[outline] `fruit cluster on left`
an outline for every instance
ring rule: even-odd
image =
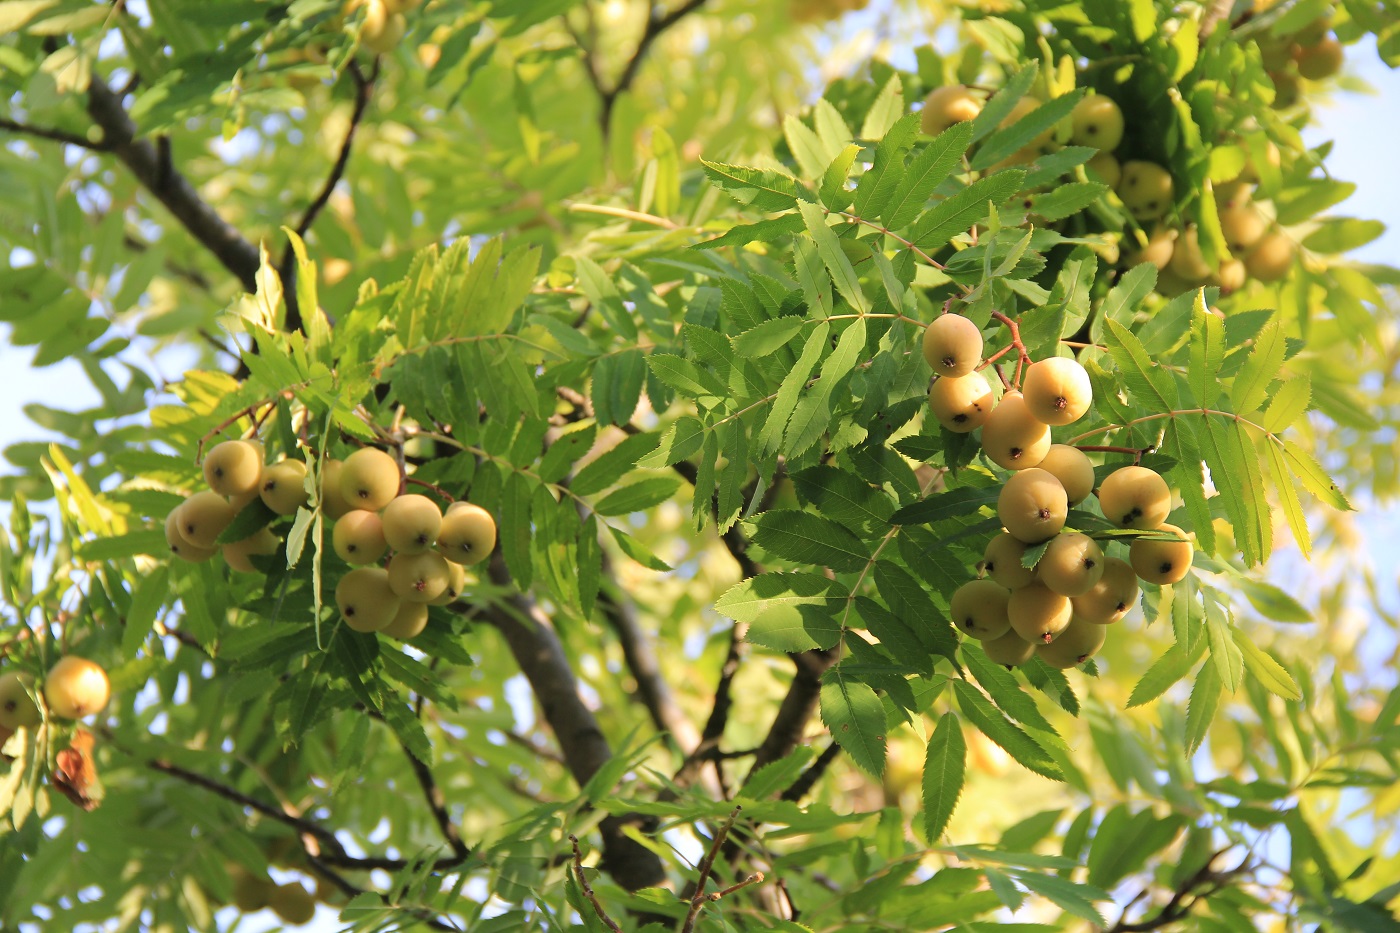
[[[48,672],[40,688],[36,690],[31,675],[14,671],[0,675],[0,745],[16,730],[34,728],[44,720],[35,698],[41,696],[50,716],[75,720],[100,712],[110,700],[110,682],[104,669],[96,663],[75,655],[68,655],[59,659]]]

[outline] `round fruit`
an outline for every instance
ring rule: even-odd
[[[1161,585],[1175,583],[1184,579],[1190,569],[1194,547],[1183,530],[1174,525],[1163,524],[1155,530],[1170,533],[1174,538],[1136,538],[1130,546],[1130,563],[1136,575],[1144,581]]]
[[[352,630],[359,632],[374,632],[382,629],[391,623],[400,608],[400,599],[391,588],[387,571],[379,567],[359,567],[352,570],[341,579],[336,589],[336,602],[343,619]]]
[[[1242,260],[1232,259],[1222,263],[1219,271],[1215,277],[1216,282],[1224,292],[1229,293],[1237,291],[1245,286],[1248,276],[1247,268]]]
[[[1021,665],[1030,659],[1035,654],[1036,646],[1021,637],[1015,630],[1008,628],[1007,632],[998,638],[983,640],[981,644],[982,649],[989,659],[995,663],[1003,665],[1009,668]]]
[[[1050,357],[1035,362],[1026,370],[1023,388],[1023,395],[1027,408],[1036,419],[1048,425],[1067,425],[1077,420],[1087,412],[1092,400],[1092,387],[1087,371],[1075,359],[1063,357]]]
[[[0,728],[12,731],[21,728],[31,728],[38,725],[42,719],[40,710],[25,686],[32,686],[32,676],[11,671],[0,676]]]
[[[1166,269],[1170,262],[1175,248],[1175,242],[1180,233],[1174,228],[1159,226],[1153,230],[1145,247],[1129,256],[1126,265],[1135,266],[1145,262],[1151,264],[1160,271]]]
[[[233,882],[232,891],[234,905],[243,913],[252,913],[263,909],[268,906],[271,894],[276,890],[276,885],[265,877],[254,876],[239,866],[229,872]]]
[[[1007,609],[1011,592],[991,580],[981,579],[963,584],[954,594],[950,603],[950,616],[955,627],[960,631],[980,640],[993,639],[1005,634],[1010,626]]]
[[[1120,182],[1116,190],[1131,215],[1139,221],[1156,219],[1164,215],[1172,205],[1173,181],[1169,172],[1161,166],[1151,162],[1135,160],[1123,164]]]
[[[1108,152],[1099,152],[1085,164],[1091,175],[1091,180],[1094,175],[1098,180],[1112,188],[1116,188],[1121,180],[1122,168],[1117,158]]]
[[[270,555],[276,553],[280,540],[267,528],[263,528],[251,536],[241,541],[222,545],[222,553],[225,561],[232,569],[245,573],[254,573],[259,572],[249,559],[253,555]]]
[[[392,12],[382,0],[368,0],[366,13],[361,33],[361,40],[364,46],[374,53],[383,55],[392,53],[402,39],[407,29],[407,21],[402,13]]]
[[[1054,640],[1069,624],[1072,614],[1072,607],[1068,598],[1053,592],[1042,583],[1035,582],[1013,592],[1008,603],[1007,612],[1011,627],[1022,639],[1035,644],[1045,644]]]
[[[1099,492],[1100,505],[1106,518],[1121,528],[1146,529],[1156,528],[1165,521],[1171,510],[1171,494],[1167,483],[1155,471],[1139,466],[1125,466],[1108,475],[1101,485]]]
[[[1321,80],[1339,73],[1344,61],[1344,52],[1342,46],[1335,38],[1325,37],[1315,44],[1300,46],[1294,56],[1299,75],[1309,80]]]
[[[453,562],[449,561],[448,565],[449,575],[449,583],[441,595],[429,603],[433,605],[448,605],[460,597],[464,591],[467,580],[467,571],[463,565]]]
[[[400,553],[420,553],[431,549],[436,542],[441,528],[443,516],[435,502],[425,496],[410,494],[397,497],[385,506],[381,515],[384,538],[390,547]]]
[[[1022,558],[1029,545],[1007,532],[1002,532],[991,540],[984,551],[983,568],[989,577],[998,584],[1008,589],[1013,590],[1030,583],[1035,579],[1034,569],[1023,567]]]
[[[230,523],[236,514],[231,504],[220,495],[211,491],[202,491],[191,495],[179,509],[178,531],[182,538],[200,548],[211,549],[215,547],[217,538]]]
[[[971,373],[981,360],[984,342],[980,329],[969,319],[961,315],[948,313],[935,318],[925,329],[922,345],[924,356],[936,374],[943,376],[964,377]]]
[[[471,566],[487,559],[495,547],[497,530],[491,514],[482,507],[466,502],[455,502],[447,509],[438,538],[438,550],[449,560],[462,565]]]
[[[1140,591],[1137,577],[1131,565],[1119,558],[1106,558],[1102,577],[1087,593],[1071,599],[1075,616],[1088,622],[1105,625],[1120,621],[1137,601]]]
[[[1053,444],[1038,467],[1054,475],[1064,489],[1069,506],[1076,505],[1088,498],[1093,491],[1095,480],[1093,464],[1084,452],[1075,447],[1061,444]]]
[[[930,92],[925,99],[921,117],[921,124],[923,132],[930,135],[937,135],[956,123],[969,121],[975,119],[981,111],[983,102],[963,85],[950,85],[937,88]]]
[[[166,540],[172,554],[181,559],[190,562],[201,562],[213,556],[214,549],[198,547],[187,540],[180,531],[180,514],[183,504],[174,509],[167,517],[164,527]]]
[[[354,565],[365,565],[374,564],[382,558],[388,547],[380,516],[374,512],[352,510],[335,523],[332,534],[332,541],[335,552],[348,563]]]
[[[394,618],[381,632],[387,636],[400,640],[408,640],[421,633],[426,627],[429,616],[429,609],[427,604],[403,600]]]
[[[50,712],[55,716],[68,719],[80,719],[101,711],[107,704],[110,698],[110,683],[104,669],[92,661],[76,656],[69,655],[62,658],[50,669],[43,686],[44,695]]]
[[[1268,219],[1248,201],[1226,207],[1219,212],[1220,223],[1228,249],[1234,254],[1241,255],[1256,244],[1264,236],[1268,229]]]
[[[293,515],[310,501],[305,485],[308,468],[304,460],[288,459],[268,467],[263,474],[260,496],[266,506],[278,515]]]
[[[1082,664],[1099,651],[1106,639],[1107,627],[1096,625],[1074,618],[1067,627],[1054,641],[1037,646],[1035,650],[1039,658],[1052,667],[1066,669]]]
[[[1080,101],[1071,112],[1072,132],[1071,142],[1077,145],[1090,146],[1109,152],[1117,148],[1123,138],[1124,128],[1124,117],[1116,102],[1105,96],[1091,93]]]
[[[1021,393],[1013,391],[1006,393],[988,416],[984,425],[981,439],[984,452],[992,461],[1005,469],[1016,471],[1038,466],[1048,452],[1051,445],[1051,434],[1049,426],[1035,417],[1028,407]]]
[[[328,519],[337,520],[353,509],[346,499],[341,486],[341,473],[344,463],[337,459],[327,458],[322,466],[321,511]]]
[[[1198,241],[1198,228],[1191,224],[1186,230],[1183,235],[1176,240],[1171,260],[1168,267],[1171,272],[1184,282],[1197,283],[1206,280],[1211,272],[1211,267],[1206,261]]]
[[[1053,474],[1038,468],[1032,468],[1015,474],[1008,479],[999,494],[997,508],[998,518],[1011,536],[1027,544],[1035,544],[1055,536],[1063,527],[1067,517],[1068,503],[1065,491]]]
[[[964,376],[940,376],[931,384],[928,395],[930,408],[935,417],[946,429],[955,433],[969,433],[986,423],[994,407],[994,401],[990,385],[982,372],[972,372]]]
[[[1298,77],[1287,71],[1280,70],[1268,72],[1274,86],[1275,96],[1271,106],[1275,109],[1288,109],[1297,104],[1301,96],[1301,85]]]
[[[399,494],[401,476],[398,464],[392,456],[378,449],[366,447],[358,450],[348,456],[342,464],[340,478],[342,495],[353,509],[375,511],[382,509]]]
[[[298,883],[286,883],[273,888],[269,893],[267,906],[286,923],[297,926],[309,923],[314,917],[316,909],[316,899]]]
[[[1294,248],[1290,239],[1281,233],[1274,232],[1262,238],[1246,256],[1244,262],[1250,277],[1265,282],[1279,281],[1287,276],[1293,265]]]
[[[1036,569],[1039,580],[1052,591],[1067,597],[1082,596],[1099,582],[1105,570],[1105,559],[1101,548],[1095,540],[1081,533],[1073,532],[1058,535],[1051,540]]]
[[[261,445],[248,440],[233,440],[220,443],[210,450],[203,463],[203,475],[211,490],[221,496],[240,496],[258,488],[263,468],[263,450]]]
[[[441,596],[451,581],[451,575],[445,558],[434,550],[415,554],[398,553],[390,561],[388,567],[388,581],[393,592],[401,598],[413,602],[427,603]]]

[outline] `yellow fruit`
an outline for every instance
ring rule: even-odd
[[[233,440],[220,443],[210,450],[203,463],[203,475],[211,490],[220,495],[229,497],[241,496],[258,489],[263,467],[263,449],[261,445],[248,440]]]
[[[1054,475],[1064,489],[1069,506],[1074,506],[1085,500],[1092,493],[1095,482],[1094,467],[1087,455],[1076,447],[1060,444],[1053,444],[1038,467]]]
[[[467,571],[463,565],[453,562],[449,560],[448,566],[449,574],[449,583],[441,595],[430,602],[431,605],[448,605],[460,597],[465,587],[467,578]]]
[[[1006,633],[1010,624],[1007,614],[1007,608],[1010,592],[992,580],[981,579],[963,584],[954,594],[950,602],[950,616],[955,628],[979,640],[996,638]]]
[[[1092,538],[1080,533],[1073,532],[1060,534],[1051,540],[1036,569],[1037,578],[1052,591],[1066,597],[1082,596],[1102,579],[1105,567],[1105,558],[1099,545]]]
[[[308,469],[304,460],[288,459],[268,467],[263,474],[260,495],[265,505],[275,513],[281,515],[293,515],[309,502],[309,494],[305,487]]]
[[[378,513],[354,510],[341,517],[335,524],[332,533],[332,542],[335,552],[348,563],[354,565],[365,565],[374,564],[382,558],[388,547]]]
[[[451,580],[451,575],[445,558],[434,550],[415,554],[399,553],[391,559],[388,566],[388,581],[393,593],[402,599],[414,602],[427,603],[443,594]]]
[[[1131,267],[1145,262],[1151,264],[1160,271],[1166,269],[1172,257],[1179,232],[1174,228],[1159,226],[1150,235],[1147,245],[1129,256],[1125,263]]]
[[[346,499],[341,486],[341,473],[344,463],[337,459],[327,458],[322,466],[321,485],[321,511],[328,519],[337,520],[352,510],[350,503]]]
[[[487,560],[495,546],[497,531],[495,522],[490,513],[480,506],[465,502],[454,502],[446,511],[438,537],[438,550],[449,560],[461,565],[470,566]]]
[[[101,711],[107,704],[110,698],[110,683],[104,669],[92,661],[76,656],[70,655],[62,658],[51,668],[43,684],[43,691],[49,711],[55,716],[68,719],[80,719]]]
[[[1108,475],[1101,485],[1099,492],[1100,506],[1107,519],[1122,528],[1149,529],[1158,527],[1165,521],[1171,510],[1171,494],[1167,483],[1154,471],[1138,466],[1125,466]]]
[[[381,630],[383,634],[396,639],[405,640],[413,638],[425,629],[429,618],[429,609],[427,604],[403,600],[394,618],[386,627]]]
[[[410,494],[396,497],[382,510],[381,517],[384,537],[390,548],[400,553],[420,553],[431,549],[436,542],[441,528],[443,516],[435,502],[425,496]]]
[[[1250,277],[1265,282],[1274,282],[1285,278],[1293,267],[1294,249],[1291,239],[1278,232],[1264,236],[1246,256],[1244,262]]]
[[[1087,412],[1092,401],[1092,387],[1087,371],[1075,359],[1063,357],[1049,357],[1031,364],[1026,371],[1023,386],[1023,395],[1026,407],[1036,419],[1047,425],[1067,425],[1077,420]]]
[[[38,725],[42,720],[40,711],[32,696],[26,691],[26,686],[32,687],[33,679],[29,675],[11,671],[0,676],[0,728],[12,731],[21,728],[31,728]]]
[[[1022,557],[1029,546],[1008,532],[1001,532],[991,540],[984,551],[983,568],[991,579],[1008,590],[1012,590],[1028,584],[1035,579],[1034,569],[1023,567]],[[1025,472],[1017,475],[1024,476]]]
[[[1121,110],[1115,101],[1105,96],[1091,93],[1077,104],[1070,115],[1073,128],[1071,142],[1077,145],[1091,146],[1106,152],[1116,149],[1121,142],[1124,132],[1124,118]]]
[[[1089,171],[1091,180],[1095,178],[1111,188],[1116,188],[1121,180],[1122,168],[1117,158],[1108,152],[1099,152],[1085,164]]]
[[[219,536],[235,516],[232,505],[221,496],[211,491],[202,491],[190,496],[178,510],[179,517],[177,527],[181,537],[198,548],[213,549]]]
[[[226,563],[234,570],[245,573],[259,572],[249,559],[253,555],[270,555],[276,553],[280,541],[268,528],[263,528],[253,535],[241,541],[223,545],[222,553]]]
[[[1134,571],[1141,580],[1161,585],[1175,583],[1185,578],[1190,569],[1194,546],[1181,528],[1168,524],[1162,524],[1155,530],[1173,535],[1172,539],[1143,537],[1134,540],[1130,546],[1130,562]]]
[[[286,923],[296,926],[304,925],[314,918],[316,907],[315,897],[297,883],[288,883],[276,886],[268,895],[268,907]]]
[[[1120,182],[1116,190],[1131,215],[1139,221],[1156,219],[1164,215],[1172,207],[1173,191],[1173,179],[1169,172],[1161,166],[1151,162],[1134,160],[1123,164]]]
[[[928,395],[930,409],[934,416],[947,430],[957,433],[970,433],[985,424],[995,405],[990,385],[982,372],[972,372],[964,376],[940,376],[931,384]]]
[[[276,890],[276,885],[265,877],[254,876],[239,866],[235,866],[229,871],[233,884],[233,903],[241,912],[250,913],[261,910],[268,906],[271,893]]]
[[[383,508],[400,493],[401,476],[398,464],[392,456],[377,448],[360,448],[346,458],[340,470],[340,479],[342,495],[352,508],[357,510],[378,511]]]
[[[1011,391],[1006,393],[988,416],[983,426],[981,439],[984,452],[992,461],[1005,469],[1016,471],[1037,466],[1045,457],[1051,445],[1050,427],[1033,415],[1020,392]]]
[[[1241,255],[1261,240],[1268,229],[1268,220],[1252,203],[1246,201],[1223,208],[1219,213],[1219,219],[1228,249],[1234,254]]]
[[[199,547],[188,541],[180,531],[180,513],[184,503],[169,514],[164,525],[166,541],[172,554],[181,559],[190,562],[201,562],[212,557],[215,549]]]
[[[387,571],[379,567],[359,567],[350,571],[338,584],[336,590],[336,602],[342,617],[352,630],[360,632],[374,632],[382,629],[392,622],[400,607],[400,599],[391,588]]]
[[[361,32],[361,40],[364,46],[376,54],[388,54],[394,51],[406,32],[407,24],[405,16],[399,12],[393,12],[383,0],[368,0],[365,17]]]
[[[1061,669],[1067,669],[1082,664],[1099,651],[1106,639],[1107,626],[1090,624],[1075,617],[1061,634],[1051,642],[1038,645],[1035,649],[1037,656],[1048,665]]]
[[[1055,536],[1063,527],[1067,517],[1068,505],[1065,491],[1053,474],[1038,468],[1031,468],[1015,474],[1008,479],[999,494],[997,506],[998,518],[1011,536],[1027,544],[1035,544]]]
[[[1248,272],[1243,260],[1232,259],[1222,263],[1218,273],[1215,277],[1215,281],[1225,293],[1235,292],[1244,287],[1247,282]]]
[[[1168,268],[1181,281],[1194,284],[1205,281],[1211,274],[1211,268],[1205,259],[1198,241],[1198,228],[1194,225],[1190,225],[1182,236],[1177,239]]]
[[[1007,613],[1011,627],[1022,639],[1035,644],[1045,644],[1054,640],[1069,624],[1072,614],[1072,608],[1068,598],[1054,592],[1041,583],[1035,582],[1013,592],[1008,602]]]
[[[971,373],[981,360],[984,341],[979,328],[969,319],[960,315],[948,313],[935,318],[925,329],[922,346],[924,356],[936,374],[943,376],[964,377]]]
[[[962,85],[951,85],[934,89],[925,99],[921,117],[922,132],[931,135],[937,135],[955,123],[970,121],[976,118],[981,111],[983,105],[980,99]]]
[[[1008,627],[1007,631],[999,638],[983,640],[981,646],[984,652],[991,661],[1009,668],[1021,665],[1030,659],[1035,653],[1037,647],[1024,639],[1014,630]]]
[[[1073,611],[1077,617],[1091,623],[1106,625],[1121,620],[1137,601],[1140,591],[1137,577],[1131,565],[1120,559],[1109,557],[1105,562],[1103,574],[1099,581],[1085,594],[1072,598]]]
[[[1325,37],[1313,45],[1300,46],[1294,55],[1299,75],[1309,80],[1321,80],[1339,73],[1344,61],[1344,52],[1342,46],[1335,38]]]

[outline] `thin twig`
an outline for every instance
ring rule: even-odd
[[[82,136],[55,128],[36,126],[5,118],[0,118],[0,131],[8,132],[71,145],[94,151],[108,151],[109,147],[103,142],[93,142]]]
[[[423,791],[425,799],[443,836],[457,857],[465,858],[470,854],[470,850],[464,842],[447,809],[445,797],[430,768],[410,751],[406,745],[402,745],[404,751]]]
[[[812,788],[834,760],[838,757],[841,750],[840,745],[833,741],[811,765],[780,795],[780,799],[786,801],[799,801],[809,793]]]
[[[582,861],[582,855],[577,837],[571,833],[568,838],[572,846],[573,854],[573,869],[577,880],[585,896],[591,903],[599,919],[615,933],[622,933],[621,927],[608,915],[586,877]]]
[[[681,933],[692,933],[699,914],[705,903],[710,900],[705,893],[705,888],[712,871],[715,861],[724,845],[729,832],[742,809],[737,805],[718,829],[700,865],[689,909],[681,927]],[[734,888],[728,888],[719,893],[722,895],[754,881],[747,881]],[[755,881],[761,881],[763,876],[758,872]]]
[[[644,31],[635,50],[612,87],[603,90],[599,79],[594,84],[599,87],[600,105],[600,127],[605,140],[610,136],[612,115],[617,98],[629,88],[635,79],[641,64],[652,44],[666,31],[675,25],[683,18],[703,6],[706,0],[688,0],[670,12],[657,16],[654,9],[649,17]]]

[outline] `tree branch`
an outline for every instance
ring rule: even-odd
[[[758,750],[750,773],[791,753],[803,739],[808,723],[818,707],[822,674],[834,664],[837,658],[835,651],[818,649],[790,655],[796,667],[796,672],[765,737]]]
[[[164,205],[193,237],[216,256],[222,265],[234,275],[248,292],[256,292],[256,275],[260,264],[259,251],[202,199],[190,182],[170,163],[168,146],[158,147],[149,141],[137,138],[137,127],[123,107],[120,98],[94,73],[89,87],[87,110],[103,132],[102,151],[111,152],[128,167],[142,185]]]
[[[635,79],[641,64],[652,44],[665,32],[686,16],[702,7],[707,0],[688,0],[670,12],[657,16],[654,10],[649,17],[644,31],[633,54],[626,63],[619,77],[610,89],[603,90],[599,81],[600,109],[600,126],[605,140],[609,137],[614,106],[619,96],[629,88]]]
[[[106,151],[108,148],[105,142],[92,142],[83,136],[54,128],[36,126],[5,118],[0,118],[0,131],[8,132],[71,145],[94,151]]]
[[[798,802],[808,794],[833,761],[840,755],[841,747],[834,740],[809,767],[780,796],[780,800]]]
[[[423,791],[425,799],[437,823],[444,838],[458,858],[466,858],[471,852],[462,839],[458,828],[453,822],[447,810],[445,797],[430,768],[401,743],[403,749]]]
[[[1136,922],[1125,922],[1128,907],[1108,933],[1148,933],[1181,920],[1189,914],[1196,904],[1228,886],[1232,879],[1250,870],[1248,855],[1235,868],[1222,872],[1215,872],[1212,866],[1229,848],[1213,852],[1195,873],[1180,883],[1168,901],[1156,915]],[[1145,895],[1145,891],[1134,899],[1134,903]]]

